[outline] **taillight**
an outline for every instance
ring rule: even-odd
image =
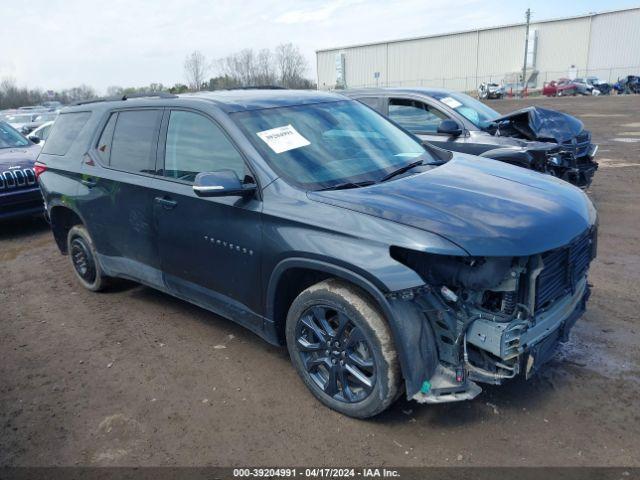
[[[36,179],[37,180],[41,174],[45,171],[46,171],[47,167],[45,164],[41,163],[37,162],[39,163],[35,163],[34,167],[34,171]]]

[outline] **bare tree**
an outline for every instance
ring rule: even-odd
[[[276,49],[275,53],[268,49],[261,49],[257,53],[251,49],[245,49],[216,61],[218,76],[209,80],[209,88],[232,88],[240,86],[256,86],[279,85],[291,88],[311,88],[313,83],[304,77],[307,67],[307,62],[297,47],[290,44],[283,44]]]
[[[277,46],[275,50],[276,64],[278,79],[281,85],[287,88],[306,88],[308,81],[304,76],[308,68],[307,62],[297,46],[295,46],[291,43],[285,43]]]
[[[269,49],[261,49],[256,56],[256,64],[255,69],[256,73],[254,85],[259,86],[275,85],[277,81],[274,64],[273,55]]]
[[[197,91],[201,89],[204,82],[205,82],[205,78],[208,68],[205,57],[201,52],[196,50],[185,58],[184,65],[185,76],[190,89]]]
[[[108,97],[120,97],[124,94],[124,90],[123,87],[119,86],[111,86],[107,87],[106,92]]]

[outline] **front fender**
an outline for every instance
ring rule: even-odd
[[[429,379],[433,374],[438,363],[436,346],[431,325],[414,302],[407,301],[385,295],[376,284],[365,277],[347,268],[321,260],[301,257],[293,257],[281,261],[274,269],[269,280],[267,291],[267,317],[273,319],[276,293],[280,279],[287,270],[301,268],[322,272],[356,285],[371,296],[381,310],[389,324],[399,358],[402,374],[405,381],[407,397],[411,398],[420,391],[424,381]]]

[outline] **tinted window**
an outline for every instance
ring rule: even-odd
[[[48,138],[52,125],[48,125],[48,126],[43,127],[39,133],[38,137],[43,140],[45,140]]]
[[[59,114],[54,124],[49,137],[43,148],[42,153],[56,155],[65,155],[90,117],[91,112],[79,112],[73,113]]]
[[[241,156],[219,127],[209,119],[196,113],[181,111],[172,111],[170,117],[167,133],[165,156],[165,176],[193,182],[198,173],[227,169],[235,171],[240,179],[244,179],[245,171],[245,165]]]
[[[113,113],[110,117],[108,122],[105,127],[101,135],[96,147],[97,153],[101,161],[105,165],[109,165],[109,161],[111,150],[111,145],[117,117],[118,113]]]
[[[160,111],[156,110],[140,110],[138,111],[122,111],[118,114],[113,136],[109,165],[116,169],[134,172],[155,173],[155,156],[157,141],[157,131],[159,127]]]
[[[376,97],[364,97],[362,98],[358,98],[358,102],[359,101],[378,111],[382,110],[381,109],[380,105],[381,103],[381,99]]]
[[[443,113],[419,101],[404,99],[391,99],[389,106],[389,117],[407,130],[414,133],[421,133],[423,132],[436,133],[439,125],[442,120],[447,118]]]

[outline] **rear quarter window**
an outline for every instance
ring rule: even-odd
[[[59,115],[54,124],[47,140],[41,153],[61,156],[65,155],[90,117],[92,112],[74,112]]]
[[[118,112],[111,142],[111,150],[109,158],[110,167],[119,170],[138,173],[155,174],[155,160],[157,141],[162,114],[161,110],[127,110]]]

